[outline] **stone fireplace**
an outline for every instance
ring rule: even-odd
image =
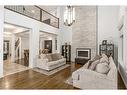
[[[76,18],[75,22],[72,26],[72,44],[71,55],[71,59],[74,63],[76,56],[77,58],[77,50],[75,49],[80,48],[90,48],[91,50],[91,58],[92,58],[96,55],[97,51],[97,27],[96,29],[97,25],[97,20],[96,22],[97,17],[96,14],[97,16],[96,6],[76,6],[75,9],[76,13],[76,17],[74,18]],[[83,55],[81,54],[83,51],[81,53],[79,50],[80,56],[80,57]],[[89,52],[85,51],[84,52],[88,53]],[[84,54],[83,56],[85,56]]]

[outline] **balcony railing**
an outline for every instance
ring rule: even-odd
[[[8,5],[10,6],[7,5],[3,7],[5,7],[5,8],[15,12],[26,16],[39,21],[52,26],[58,28],[59,28],[59,18],[58,18],[55,16],[51,14],[37,6],[21,6],[23,5],[16,6],[12,6]]]

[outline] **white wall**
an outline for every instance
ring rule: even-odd
[[[123,26],[121,30],[119,32],[119,47],[118,45],[119,49],[118,54],[119,54],[118,61],[119,65],[118,63],[118,69],[122,77],[126,87],[127,87],[127,53],[126,55],[127,51],[127,10],[126,12],[127,7],[126,6],[122,6],[121,8],[120,6],[120,12],[119,16],[120,20],[122,20],[123,24]],[[123,20],[121,18],[124,17]]]
[[[127,22],[126,24],[127,16],[126,7],[124,6],[125,7],[120,7],[119,18],[120,21],[121,19],[123,23],[124,23],[122,28],[119,32],[119,56],[118,60],[121,66],[125,69],[127,68],[126,64],[127,60],[126,62],[127,58],[126,60],[127,55],[126,57],[126,49],[127,51],[126,47],[127,48],[126,44],[127,38],[127,32],[126,34],[127,28]],[[123,20],[120,18],[124,17]],[[120,37],[123,36],[122,38]],[[123,41],[123,46],[122,44]],[[123,57],[123,58],[122,59],[122,57]]]
[[[72,26],[65,26],[64,23],[64,10],[65,6],[64,6],[60,8],[60,17],[62,17],[58,20],[60,20],[60,25],[59,23],[60,27],[61,39],[61,44],[65,44],[65,42],[72,44]]]
[[[29,64],[30,62],[29,66],[32,67],[34,67],[36,62],[36,60],[35,60],[37,56],[39,53],[39,31],[45,31],[50,33],[57,34],[55,35],[59,34],[59,29],[53,27],[43,23],[27,17],[14,12],[10,11],[6,9],[3,11],[5,12],[4,15],[5,19],[4,20],[5,22],[17,25],[27,27],[25,28],[30,28],[30,43],[29,41],[30,47],[30,59]]]
[[[40,37],[40,43],[39,47],[40,45],[40,49],[44,49],[44,40],[47,38],[44,38]]]
[[[61,30],[63,38],[62,36],[62,44],[65,44],[67,41],[68,45],[69,43],[72,44],[72,26],[68,27],[70,26],[64,26],[64,24]]]
[[[3,33],[4,19],[4,6],[0,6],[0,77],[4,76],[3,75]]]
[[[99,51],[99,44],[101,44],[103,40],[108,40],[108,41],[112,40],[115,46],[115,50],[114,54],[115,52],[114,56],[115,54],[115,60],[117,60],[118,56],[117,57],[118,53],[117,54],[118,50],[118,40],[119,34],[117,26],[118,26],[119,10],[119,6],[99,6],[98,9],[98,53]]]

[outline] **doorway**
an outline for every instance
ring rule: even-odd
[[[15,73],[20,71],[27,70],[29,65],[29,33],[29,29],[24,27],[19,26],[7,23],[4,23],[4,35],[3,44],[4,42],[3,48],[4,52],[3,57],[4,62],[3,66],[4,76]],[[28,61],[24,62],[26,61],[24,60],[26,57],[23,56],[26,54],[27,54],[27,56]],[[27,53],[23,53],[26,51],[27,51]]]
[[[42,31],[40,31],[39,36],[39,51],[40,55],[42,53],[56,53],[57,51],[57,35],[55,34],[49,33]]]
[[[18,64],[22,64],[20,65],[27,66],[28,68],[29,64],[29,42],[30,36],[29,38],[30,34],[30,31],[29,30],[25,30],[25,31],[18,33],[16,35],[18,38],[16,42],[17,43],[17,41],[19,41],[21,42],[18,42],[19,44],[19,46],[16,45],[16,48],[15,51],[16,49],[15,54],[15,58],[16,56],[15,62]]]

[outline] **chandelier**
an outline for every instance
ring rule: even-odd
[[[75,8],[72,6],[67,6],[64,13],[64,25],[69,26],[71,26],[75,21]]]

